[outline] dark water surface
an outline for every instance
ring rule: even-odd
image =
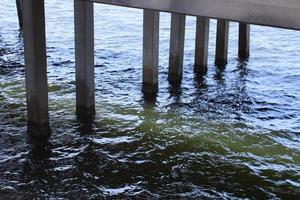
[[[181,87],[173,87],[168,84],[167,77],[170,14],[161,13],[161,41],[160,46],[159,91],[157,99],[153,103],[145,101],[141,92],[142,30],[142,10],[99,5],[95,5],[96,93],[96,104],[97,114],[94,122],[86,125],[79,123],[75,116],[73,5],[72,0],[46,0],[47,40],[50,114],[52,137],[48,142],[40,143],[28,140],[26,133],[26,115],[25,88],[22,36],[18,29],[14,0],[2,0],[0,6],[0,187],[0,199],[85,199],[89,198],[128,199],[140,198],[157,199],[300,199],[300,32],[256,26],[252,26],[251,35],[251,57],[248,62],[240,62],[236,59],[237,47],[237,23],[231,23],[230,34],[229,65],[222,71],[213,66],[215,42],[215,20],[211,22],[208,74],[204,78],[195,77],[193,70],[195,28],[195,17],[188,17],[187,22],[184,77]]]

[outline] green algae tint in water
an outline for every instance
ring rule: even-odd
[[[29,140],[26,133],[26,117],[25,88],[22,35],[19,31],[14,1],[4,0],[0,6],[0,135],[0,199],[156,199],[300,199],[300,59],[299,55],[300,49],[299,32],[255,26],[251,26],[251,58],[246,62],[236,61],[237,43],[237,24],[231,22],[230,35],[229,63],[225,69],[219,70],[214,66],[215,28],[216,23],[212,19],[209,52],[209,70],[207,75],[202,78],[196,77],[193,72],[195,17],[187,17],[184,76],[181,86],[170,86],[167,81],[170,14],[161,13],[159,92],[155,101],[146,101],[141,93],[142,27],[142,10],[99,5],[95,5],[95,45],[96,119],[89,124],[81,124],[75,117],[75,94],[73,12],[73,1],[46,1],[49,101],[52,136],[50,140],[44,143]]]

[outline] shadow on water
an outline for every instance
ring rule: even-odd
[[[196,89],[199,93],[197,94],[199,95],[206,90],[208,86],[206,82],[206,75],[204,74],[200,74],[195,72],[194,75],[194,84]]]
[[[197,113],[207,114],[213,118],[217,118],[228,117],[225,115],[235,115],[234,119],[238,120],[242,120],[241,113],[247,113],[251,111],[251,106],[252,104],[251,99],[248,95],[247,91],[246,76],[248,71],[247,66],[247,62],[238,62],[236,69],[234,69],[232,73],[237,73],[240,75],[232,77],[235,79],[230,79],[230,83],[226,84],[229,80],[228,73],[226,67],[215,66],[215,71],[213,77],[216,84],[211,84],[207,83],[208,77],[200,74],[195,74],[194,79],[195,93],[193,94],[194,98],[193,102],[194,108]]]
[[[248,74],[248,67],[247,69],[249,59],[237,59],[238,64],[237,65],[237,69],[239,72],[240,77],[239,75],[239,77],[242,82],[242,79],[245,85],[246,83],[245,79]]]
[[[155,106],[157,98],[157,93],[150,93],[152,94],[147,93],[143,93],[142,98],[143,96],[143,106],[149,107],[148,106],[149,106],[152,107],[150,106]]]
[[[42,194],[44,193],[50,192],[50,188],[54,188],[57,183],[55,175],[51,170],[54,166],[54,164],[50,158],[54,156],[52,151],[53,145],[47,140],[35,140],[29,137],[28,140],[29,152],[26,159],[22,164],[22,172],[20,172],[20,177],[19,192],[23,195],[21,195],[23,199],[35,197],[40,198],[46,195]]]
[[[94,119],[95,121],[95,116],[90,116],[87,118],[83,118],[77,117],[78,124],[78,128],[75,130],[80,133],[80,136],[84,137],[82,136],[94,135],[95,131],[95,124]]]
[[[225,76],[226,66],[215,66],[216,70],[214,77],[214,78],[219,85],[224,87],[226,86],[225,83],[226,79]]]
[[[268,199],[278,197],[293,198],[297,196],[297,190],[292,191],[290,187],[287,191],[287,186],[278,186],[255,173],[240,161],[238,157],[232,158],[210,150],[209,144],[205,143],[202,138],[177,135],[163,133],[160,128],[154,126],[150,129],[143,129],[156,121],[149,113],[153,112],[154,107],[147,105],[145,111],[143,123],[131,131],[109,130],[123,136],[116,136],[104,139],[93,126],[88,128],[88,131],[80,129],[76,130],[82,138],[74,138],[68,142],[56,141],[54,142],[28,139],[29,152],[24,160],[20,175],[19,192],[26,198],[46,198],[50,197],[79,198],[156,198],[173,199],[186,198],[190,199],[197,198],[246,198],[250,196],[256,199]],[[131,140],[120,140],[125,137],[136,137]]]
[[[181,99],[180,98],[182,94],[182,92],[181,83],[169,83],[169,87],[168,90],[171,98],[172,97],[173,97],[175,101],[175,103],[181,102],[180,101]]]

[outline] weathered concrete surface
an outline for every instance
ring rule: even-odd
[[[170,44],[169,63],[168,76],[168,80],[172,83],[177,83],[181,81],[182,79],[183,66],[184,52],[185,27],[186,16],[181,14],[172,13],[171,20]]]
[[[143,84],[142,89],[143,93],[148,95],[155,94],[158,90],[158,73],[159,51],[159,13],[158,11],[148,10],[144,10],[144,14],[143,35]]]
[[[207,71],[208,52],[209,34],[210,21],[209,18],[201,17],[197,17],[196,27],[196,31],[195,60],[194,68],[195,72],[199,73],[200,74],[205,74]]]
[[[148,9],[158,10],[168,12],[175,12],[183,14],[208,17],[211,18],[226,19],[232,21],[237,21],[255,24],[287,28],[300,30],[300,0],[87,0],[101,3]]]
[[[44,4],[44,0],[26,0],[26,3],[24,4],[23,21],[24,29],[23,27],[24,39],[25,65],[26,91],[27,99],[27,108],[28,130],[32,135],[34,137],[47,138],[50,134],[49,122],[48,105],[48,94],[47,71],[46,51],[45,30],[45,21]]]
[[[93,3],[89,2],[74,0],[75,28],[75,57],[76,79],[76,113],[79,118],[84,120],[89,119],[94,116],[95,110],[95,104],[94,63],[94,24]]]
[[[243,23],[239,23],[239,40],[238,55],[240,59],[245,59],[249,58],[250,54],[250,25],[248,24]]]
[[[222,67],[226,65],[228,61],[228,48],[229,30],[229,21],[225,20],[218,20],[217,23],[217,28],[216,45],[215,64],[216,65]]]

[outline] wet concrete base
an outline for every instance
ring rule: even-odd
[[[227,65],[228,63],[228,61],[223,59],[216,59],[215,61],[215,65],[219,67],[223,67]]]
[[[143,83],[142,90],[143,94],[147,94],[152,95],[156,94],[158,91],[158,84],[155,84]]]
[[[144,100],[149,103],[150,102],[155,102],[156,98],[157,98],[158,88],[158,84],[152,85],[154,84],[151,84],[143,83],[142,89],[143,97]]]
[[[27,129],[27,134],[28,134],[30,138],[35,139],[42,139],[40,140],[48,139],[51,135],[51,129],[49,125],[49,123],[43,124],[44,125],[37,124],[33,122],[28,122]]]
[[[194,72],[195,74],[204,75],[207,73],[208,69],[207,65],[203,66],[205,65],[199,65],[195,64],[194,67]]]
[[[172,84],[176,84],[181,83],[182,79],[182,74],[180,73],[175,73],[169,72],[168,79],[169,83]]]
[[[76,114],[78,119],[82,122],[87,122],[93,120],[95,116],[95,107],[93,106],[86,108],[88,107],[80,106],[76,106]]]

